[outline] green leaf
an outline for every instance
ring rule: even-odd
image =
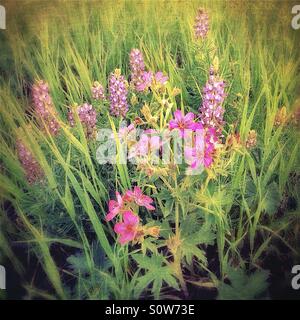
[[[155,299],[159,299],[160,296],[160,292],[164,282],[175,289],[179,290],[178,284],[174,276],[173,276],[171,268],[166,264],[166,260],[163,256],[159,255],[153,255],[150,257],[145,256],[141,254],[133,254],[132,256],[134,260],[138,263],[138,267],[145,270],[145,275],[137,279],[137,284],[135,288],[135,297],[138,298],[144,290],[146,290],[152,283],[152,287],[151,291]]]
[[[260,270],[255,272],[248,276],[243,269],[235,269],[231,267],[228,267],[227,274],[230,284],[220,283],[218,290],[219,290],[218,299],[227,300],[247,300],[251,299],[260,298],[266,291],[268,287],[267,280],[269,276],[269,272],[265,270]]]
[[[263,200],[263,209],[270,215],[275,214],[280,204],[281,198],[281,197],[278,186],[275,182],[274,182],[267,186],[267,190],[265,196]]]

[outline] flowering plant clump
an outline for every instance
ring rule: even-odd
[[[137,86],[137,90],[140,91],[146,91],[151,87],[156,88],[160,88],[165,85],[169,78],[160,71],[156,72],[155,74],[151,71],[144,71],[141,75],[141,81]]]
[[[130,61],[131,77],[131,81],[133,84],[136,90],[140,91],[144,91],[140,89],[143,81],[142,77],[142,73],[143,74],[145,70],[145,66],[143,56],[140,50],[138,49],[132,49],[130,53]]]
[[[80,122],[81,122],[85,129],[87,137],[91,137],[93,136],[97,120],[97,115],[96,111],[93,107],[93,106],[87,103],[84,103],[83,105],[75,107],[74,109],[76,109],[74,111],[77,112]],[[74,127],[75,123],[73,111],[73,110],[68,111],[68,118],[70,126]]]
[[[0,139],[0,186],[2,203],[0,213],[0,288],[2,265],[12,265],[10,272],[20,280],[20,290],[0,290],[0,297],[25,298],[126,300],[191,299],[207,298],[226,299],[269,299],[275,290],[268,291],[269,283],[276,288],[275,280],[282,271],[282,281],[297,261],[300,235],[299,214],[299,148],[300,102],[295,91],[299,86],[300,60],[297,56],[298,43],[281,11],[288,11],[287,5],[269,6],[272,16],[278,17],[274,23],[263,14],[261,3],[251,4],[252,14],[230,1],[222,2],[194,11],[194,4],[182,1],[141,1],[126,1],[126,5],[112,5],[112,1],[90,1],[86,3],[67,1],[46,2],[36,13],[42,24],[33,35],[32,21],[27,21],[26,6],[14,6],[13,27],[3,33],[3,57],[0,61]],[[289,280],[285,291],[292,294]]]
[[[116,192],[116,200],[110,200],[108,205],[109,211],[106,217],[106,221],[109,221],[113,219],[119,214],[122,218],[122,222],[115,224],[114,229],[116,233],[120,234],[119,243],[124,244],[130,241],[134,240],[139,227],[139,220],[138,216],[134,213],[137,209],[137,207],[144,207],[149,210],[155,210],[155,208],[152,204],[154,199],[148,196],[143,194],[141,189],[136,185],[133,190],[127,190],[123,196],[120,195],[120,193]]]
[[[95,81],[93,84],[92,88],[91,89],[93,99],[98,100],[103,100],[105,99],[105,95],[104,88],[98,81]]]
[[[221,134],[224,123],[223,115],[225,110],[222,105],[226,96],[225,89],[225,82],[217,77],[213,67],[210,68],[209,78],[203,90],[203,99],[202,104],[199,109],[202,124],[206,127],[211,127],[215,128],[217,133]]]
[[[54,105],[53,104],[52,99],[49,93],[49,86],[45,81],[41,80],[36,82],[32,87],[32,96],[35,114],[43,127],[47,128],[52,135],[56,135],[59,131],[60,126],[57,120],[57,117]]]
[[[209,30],[209,17],[207,13],[202,9],[199,9],[197,15],[195,19],[194,30],[196,39],[200,39],[199,38],[203,39],[206,37]]]
[[[115,72],[110,75],[109,82],[109,89],[110,97],[109,95],[110,105],[110,113],[115,116],[121,116],[125,117],[126,114],[128,110],[127,94],[128,96],[127,82],[124,77],[124,76],[120,74],[120,70],[116,68]]]
[[[29,184],[33,184],[41,181],[44,176],[44,174],[38,162],[26,145],[19,139],[18,138],[16,145],[17,152],[18,158],[25,172],[26,176],[26,178]]]

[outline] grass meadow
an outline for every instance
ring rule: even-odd
[[[0,140],[0,264],[7,268],[7,290],[0,290],[0,298],[7,299],[255,299],[297,298],[297,292],[291,288],[292,267],[300,262],[299,167],[300,90],[299,55],[300,31],[291,27],[293,1],[199,1],[177,0],[59,1],[12,0],[0,2],[6,9],[6,30],[0,30]],[[145,144],[126,140],[118,134],[124,123],[135,128],[158,131],[197,127],[200,131],[204,150],[196,164],[174,163],[175,148],[170,147],[172,161],[168,164],[150,159],[138,164],[120,161],[125,154],[123,146],[133,147],[137,158],[137,149],[155,141],[145,135]],[[99,163],[100,129],[111,129],[115,150],[114,163]],[[206,101],[209,112],[212,99],[216,99],[220,113],[209,122],[204,123]],[[195,36],[195,17],[200,14],[204,19],[204,36]],[[134,48],[144,61],[133,62],[130,54]],[[195,145],[190,155],[195,160],[199,151]],[[201,170],[196,174],[189,174],[197,164]],[[96,96],[92,88],[104,95]],[[139,90],[138,81],[145,86]]]

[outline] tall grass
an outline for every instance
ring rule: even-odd
[[[300,222],[298,209],[278,217],[273,206],[289,195],[298,201],[297,187],[291,179],[291,174],[299,171],[299,134],[294,127],[274,127],[274,120],[278,109],[284,105],[290,114],[299,91],[299,48],[300,32],[290,28],[290,16],[291,2],[202,1],[48,1],[27,1],[19,6],[17,1],[6,1],[8,28],[1,35],[1,49],[5,54],[0,66],[2,72],[0,92],[1,120],[1,169],[0,173],[1,207],[1,253],[15,264],[21,275],[24,268],[14,263],[13,249],[16,241],[23,241],[37,256],[57,298],[75,297],[66,289],[65,276],[69,274],[76,279],[78,297],[93,298],[138,298],[135,288],[140,272],[129,271],[133,263],[127,249],[114,244],[115,236],[108,224],[103,221],[110,194],[116,189],[124,191],[139,179],[137,173],[128,165],[102,166],[96,162],[97,141],[88,141],[80,124],[72,129],[66,125],[67,106],[84,101],[92,102],[90,88],[95,79],[106,85],[109,74],[117,67],[128,76],[128,54],[133,47],[141,48],[148,68],[163,71],[169,75],[169,91],[174,87],[181,88],[181,95],[172,99],[173,107],[164,114],[157,112],[162,127],[176,109],[197,112],[201,99],[201,90],[207,79],[207,71],[217,55],[221,74],[227,83],[228,96],[225,105],[226,133],[239,132],[242,140],[246,139],[250,129],[255,129],[258,135],[258,146],[252,151],[244,149],[224,160],[225,174],[213,174],[203,183],[186,176],[180,183],[167,176],[164,181],[175,205],[166,209],[163,201],[157,198],[158,210],[165,215],[177,215],[178,224],[196,209],[202,213],[205,222],[216,232],[219,274],[215,274],[204,261],[200,261],[200,269],[207,273],[215,285],[225,277],[227,266],[234,261],[260,268],[260,260],[275,238],[299,258],[299,248],[296,244],[297,231],[292,231],[292,225]],[[42,132],[33,121],[28,129],[31,101],[29,88],[35,79],[45,79],[48,83],[62,129],[58,139]],[[45,173],[46,180],[42,186],[28,186],[15,152],[15,140],[19,134],[26,140]],[[90,283],[86,277],[66,270],[54,260],[53,243],[61,243],[69,255],[79,248],[83,254],[78,263],[85,265],[93,278]],[[192,28],[196,9],[201,6],[208,10],[211,20],[209,38],[202,42],[194,42]],[[94,106],[99,114],[97,128],[111,127],[116,133],[120,120],[109,117],[107,103],[100,102]],[[50,298],[36,288],[38,284],[23,283],[29,294]],[[95,241],[102,255],[100,264],[95,261]],[[198,281],[199,273],[191,267],[189,280]],[[144,185],[152,190],[162,191],[153,181]],[[133,108],[129,113],[129,119],[134,120],[136,114]],[[245,256],[242,251],[247,246],[250,256]],[[192,188],[196,189],[195,194],[188,193]],[[157,299],[160,295],[154,289],[154,295]],[[13,208],[7,211],[8,202]],[[147,291],[147,281],[142,289]],[[181,274],[180,284],[185,283]]]

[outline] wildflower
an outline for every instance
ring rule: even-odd
[[[104,100],[105,98],[104,89],[102,85],[97,81],[96,80],[93,84],[92,88],[91,89],[93,99],[98,100]]]
[[[143,87],[140,87],[143,81],[142,75],[145,70],[145,68],[143,56],[140,50],[138,49],[132,49],[130,53],[130,61],[131,77],[131,81],[133,84],[136,90],[140,91],[144,91],[140,89]]]
[[[158,152],[161,146],[161,140],[159,136],[155,135],[148,135],[154,133],[148,131],[141,135],[141,137],[139,141],[134,145],[130,148],[128,158],[130,159],[134,158],[138,161],[140,162],[144,162],[145,158],[150,155],[152,161],[154,162],[158,160]]]
[[[216,128],[217,134],[220,134],[224,124],[223,115],[225,110],[222,105],[226,96],[225,89],[225,84],[223,80],[216,78],[215,72],[213,66],[210,69],[210,75],[208,80],[203,90],[203,99],[201,107],[199,109],[202,124],[206,127],[212,127]]]
[[[97,115],[96,110],[92,107],[94,106],[87,104],[89,103],[84,103],[84,104],[75,108],[75,112],[77,112],[80,121],[84,127],[86,131],[87,137],[91,137],[95,131],[95,128],[97,120]],[[68,119],[71,126],[73,127],[75,124],[73,112],[71,109],[68,114]]]
[[[153,72],[151,71],[144,71],[141,75],[141,81],[136,87],[137,90],[140,91],[146,91],[151,86],[153,78]]]
[[[131,211],[125,211],[122,217],[123,217],[123,222],[117,223],[114,227],[114,231],[118,234],[120,235],[119,242],[123,245],[131,241],[135,238],[138,228],[139,222],[139,218]]]
[[[155,208],[156,207],[152,206],[153,201],[151,197],[148,196],[143,194],[141,189],[137,186],[135,186],[133,190],[134,191],[128,190],[126,193],[124,197],[125,200],[134,202],[139,206],[143,206],[147,208],[149,210],[155,210]]]
[[[207,35],[209,28],[209,17],[207,13],[202,9],[199,9],[197,15],[195,19],[194,30],[196,39],[200,39],[198,38],[204,39]]]
[[[246,143],[246,148],[249,149],[255,147],[257,143],[257,134],[255,130],[250,130],[250,131],[247,138]]]
[[[193,129],[195,124],[194,121],[194,117],[195,115],[191,112],[190,112],[185,115],[180,111],[182,110],[176,110],[174,113],[174,115],[175,119],[170,120],[169,124],[169,128],[170,130],[177,129],[180,131],[181,137],[184,137],[184,134],[185,130],[189,129]]]
[[[116,192],[116,199],[118,200],[110,200],[108,205],[109,209],[109,211],[107,215],[106,216],[106,221],[110,221],[111,220],[117,215],[122,212],[124,204],[124,202],[122,196],[118,193],[120,192]]]
[[[35,114],[45,129],[47,128],[51,135],[56,135],[59,131],[60,126],[56,118],[57,117],[54,105],[53,104],[52,99],[49,93],[49,89],[48,85],[45,81],[41,80],[36,82],[32,87],[32,96]]]
[[[168,76],[164,75],[161,71],[159,71],[155,74],[154,79],[156,83],[157,84],[161,86],[165,85],[168,80]]]
[[[118,135],[120,139],[125,140],[129,134],[135,131],[135,127],[133,123],[132,123],[126,127],[120,127],[119,130],[119,135]]]
[[[40,181],[43,178],[44,174],[39,164],[31,152],[20,139],[18,139],[16,144],[18,157],[21,164],[25,172],[26,176],[26,178],[29,184],[33,184]]]
[[[195,137],[194,142],[194,146],[185,148],[185,155],[190,165],[191,170],[197,169],[202,166],[206,167],[206,168],[210,167],[213,161],[213,156],[216,149],[216,145],[218,140],[216,134],[215,128],[204,129],[198,128]]]
[[[127,83],[124,77],[120,74],[120,70],[116,69],[114,73],[111,74],[109,81],[109,90],[110,94],[109,98],[110,100],[110,111],[112,115],[117,116],[121,116],[125,117],[126,114],[128,110],[128,106],[127,99],[128,92],[127,87]]]

